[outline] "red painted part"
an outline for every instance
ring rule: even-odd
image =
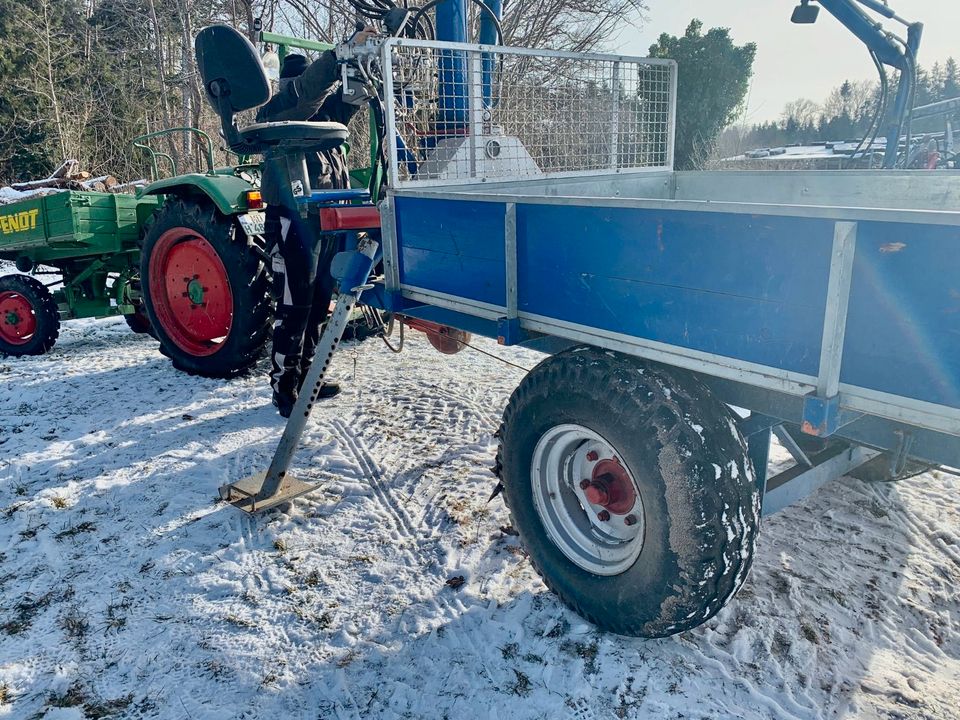
[[[32,303],[24,296],[14,291],[6,291],[0,294],[0,339],[12,345],[23,345],[29,342],[36,330],[37,325],[36,316]]]
[[[233,299],[227,271],[213,246],[197,232],[189,228],[179,227],[166,231],[156,243],[149,264],[149,287],[153,308],[164,331],[180,349],[196,357],[205,357],[215,354],[229,337],[233,316]]]
[[[467,343],[472,341],[472,335],[464,331],[423,320],[404,316],[400,319],[410,328],[425,333],[432,346],[441,353],[447,355],[454,355],[465,349]]]
[[[584,491],[586,498],[591,504],[601,506],[613,514],[624,515],[632,509],[636,501],[636,491],[626,469],[617,461],[613,459],[604,459],[599,462],[593,471],[590,484]]]
[[[340,231],[374,229],[380,228],[380,216],[377,208],[364,206],[338,206],[320,208],[320,223],[323,231]]]

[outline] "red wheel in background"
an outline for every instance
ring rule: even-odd
[[[17,274],[0,277],[0,354],[15,356],[43,354],[53,347],[59,333],[59,315],[56,303],[44,285],[31,276]]]
[[[37,327],[35,312],[29,299],[15,291],[0,292],[0,339],[13,345],[25,345],[30,341]]]

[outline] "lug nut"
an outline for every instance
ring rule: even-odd
[[[625,526],[633,526],[638,522],[636,516],[631,514],[627,516],[624,520]]]
[[[599,458],[599,454],[595,451],[589,451],[586,456],[586,459],[591,462],[596,462]]]
[[[591,484],[591,480],[589,479],[585,479],[580,482],[580,487],[582,490],[586,490]]]
[[[604,510],[599,512],[597,516],[600,521],[605,522],[610,521],[610,515],[608,511]]]

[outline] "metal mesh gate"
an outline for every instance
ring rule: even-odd
[[[674,61],[394,39],[385,45],[382,58],[387,98],[394,98],[387,110],[387,137],[397,137],[396,147],[389,147],[391,180],[394,187],[465,183],[672,169],[677,71]]]

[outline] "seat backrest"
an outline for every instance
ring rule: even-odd
[[[201,30],[194,41],[197,65],[208,100],[220,117],[224,138],[231,149],[241,152],[243,144],[234,121],[234,114],[255,108],[267,102],[271,95],[271,88],[263,65],[255,47],[246,37],[231,27],[224,25],[212,25]]]
[[[248,39],[236,30],[226,25],[213,25],[202,29],[196,37],[195,44],[197,65],[208,99],[215,109],[221,109],[223,103],[234,113],[258,107],[269,100],[271,92],[266,72],[256,49]]]

